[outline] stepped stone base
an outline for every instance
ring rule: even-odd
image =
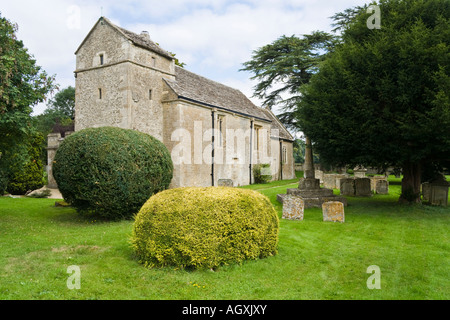
[[[323,203],[331,201],[337,201],[342,202],[347,207],[347,200],[345,197],[339,196],[333,194],[333,190],[321,188],[321,189],[308,190],[292,189],[287,189],[287,194],[277,194],[277,202],[283,203],[283,199],[287,196],[297,196],[304,201],[304,209],[309,208],[316,207],[321,208]]]
[[[316,207],[321,208],[323,203],[332,201],[336,201],[341,202],[347,207],[347,202],[346,198],[339,196],[334,195],[332,189],[320,188],[320,180],[313,178],[301,178],[299,182],[298,188],[287,189],[287,194],[281,194],[277,195],[277,201],[282,203],[285,198],[289,196],[295,196],[300,198],[304,203],[304,209],[309,208]]]

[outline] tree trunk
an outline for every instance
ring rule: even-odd
[[[420,203],[421,202],[420,197],[421,175],[421,163],[412,163],[408,162],[403,165],[402,169],[403,173],[403,177],[401,187],[402,185],[402,192],[400,197],[399,202]]]

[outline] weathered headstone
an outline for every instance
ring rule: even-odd
[[[374,177],[370,177],[371,183],[371,188],[373,192],[377,192],[376,191],[377,182],[380,180],[386,180],[387,182],[387,178],[384,176],[372,176]]]
[[[340,189],[340,183],[341,179],[349,178],[347,174],[336,174],[335,177],[335,189]]]
[[[430,201],[431,195],[431,184],[428,182],[424,182],[426,183],[422,183],[422,191],[423,201],[428,202]]]
[[[448,204],[448,198],[449,184],[446,180],[445,177],[441,175],[440,177],[435,180],[431,183],[430,202],[432,205],[443,206],[447,206]]]
[[[315,175],[316,179],[319,179],[321,184],[322,182],[323,184],[323,180],[324,172],[321,170],[315,170]]]
[[[356,179],[355,180],[355,196],[372,196],[371,186],[370,179],[368,178],[358,178]]]
[[[389,194],[389,184],[387,180],[381,180],[381,179],[377,181],[376,184],[375,192],[378,194]]]
[[[283,202],[283,211],[282,218],[292,220],[303,220],[304,212],[304,202],[301,198],[297,196],[288,195],[284,197]]]
[[[324,174],[323,179],[323,184],[324,188],[333,189],[337,188],[336,187],[336,175],[334,174]]]
[[[322,205],[323,217],[323,221],[327,221],[340,222],[342,223],[345,222],[344,206],[342,202],[335,201],[332,201],[328,202],[324,202]]]
[[[355,179],[353,178],[344,178],[340,180],[340,194],[343,195],[350,196],[354,196],[355,194]]]
[[[233,180],[229,179],[220,179],[219,178],[218,183],[219,188],[220,186],[227,187],[233,187]]]

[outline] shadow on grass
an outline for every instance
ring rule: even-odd
[[[97,224],[95,225],[106,224],[116,222],[126,221],[130,221],[133,219],[111,220],[93,213],[83,212],[78,212],[75,208],[68,206],[63,207],[54,207],[53,209],[55,214],[52,215],[48,218],[53,221],[66,224],[81,225],[88,225]]]

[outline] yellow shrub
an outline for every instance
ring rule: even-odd
[[[132,243],[139,260],[147,266],[176,266],[184,268],[213,268],[223,264],[238,263],[244,260],[261,258],[277,254],[279,223],[277,213],[267,197],[257,192],[251,190],[222,187],[208,187],[206,188],[182,188],[163,191],[151,197],[136,216],[133,228]]]

